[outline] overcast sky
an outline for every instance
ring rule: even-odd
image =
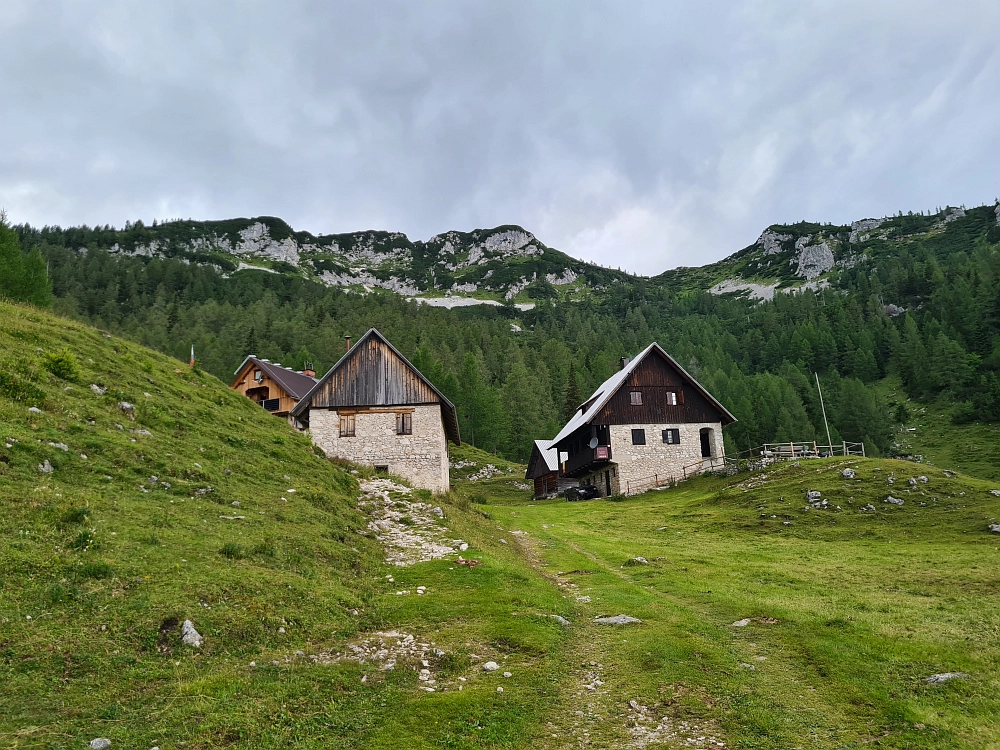
[[[0,5],[0,203],[15,223],[74,225],[188,217],[204,220],[272,214],[314,234],[388,228],[421,240],[447,230],[520,224],[553,247],[585,259],[646,274],[716,260],[752,243],[766,225],[803,219],[841,223],[895,212],[991,202],[1000,192],[1000,7],[998,0],[726,0],[463,2],[406,0],[186,2],[1,0]]]

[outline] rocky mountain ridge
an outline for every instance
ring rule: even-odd
[[[294,231],[287,223],[272,216],[211,222],[174,221],[147,226],[139,221],[120,230],[109,227],[30,230],[41,240],[61,234],[60,243],[82,252],[100,248],[112,254],[181,259],[187,262],[213,265],[226,275],[252,270],[295,275],[360,293],[384,290],[440,306],[453,307],[474,304],[513,304],[526,309],[539,300],[579,300],[608,290],[612,285],[636,283],[640,277],[578,260],[550,247],[522,227],[510,225],[468,232],[448,231],[424,241],[412,241],[401,232],[375,231],[320,235]],[[902,247],[909,241],[953,232],[970,235],[986,227],[988,241],[1000,241],[1000,208],[999,204],[970,209],[947,207],[932,215],[912,214],[862,219],[847,225],[808,223],[769,226],[754,243],[718,262],[697,268],[676,268],[642,281],[655,286],[706,290],[714,294],[735,294],[769,300],[778,292],[796,292],[830,286],[840,272]]]

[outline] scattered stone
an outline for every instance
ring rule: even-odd
[[[478,560],[465,559],[460,556],[456,561],[456,564],[459,565],[469,567],[470,569],[478,566],[482,565],[482,562]]]
[[[576,597],[576,601],[584,603],[590,603],[592,598],[588,595],[582,595]]]
[[[445,557],[454,553],[454,548],[443,539],[446,530],[438,523],[439,519],[432,511],[432,506],[412,498],[411,489],[384,478],[374,478],[360,482],[361,494],[358,506],[372,518],[367,527],[372,534],[386,549],[386,562],[399,566],[406,566]]]
[[[621,625],[635,623],[641,624],[642,620],[623,614],[610,617],[599,617],[594,620],[598,624]]]
[[[66,444],[50,442],[47,444],[51,447],[59,449],[65,451],[63,452],[68,452],[69,448]]]
[[[949,681],[959,679],[965,679],[969,677],[969,674],[958,672],[947,672],[932,675],[923,679],[924,682],[930,684],[942,684]]]
[[[908,482],[909,486],[914,487],[917,485],[917,479],[912,477],[908,479]]]
[[[510,672],[504,672],[503,675],[504,678],[508,678],[512,677],[512,673]]]
[[[755,670],[755,666],[751,664],[747,663],[742,663],[741,662],[740,667],[751,670]]]
[[[857,476],[854,470],[850,468],[845,468],[842,473],[843,479],[853,479]]]
[[[821,492],[814,490],[810,490],[806,492],[806,498],[808,502],[813,503],[820,501],[822,496]]]
[[[103,396],[107,391],[107,387],[102,387],[96,384],[92,384],[90,387],[92,391],[98,395]]]
[[[917,477],[917,481],[923,484],[927,484],[929,481],[928,477],[922,475]]]
[[[730,627],[744,627],[750,624],[752,620],[749,618],[745,618],[732,623]]]
[[[111,740],[106,738],[96,738],[90,741],[89,746],[92,750],[105,750],[111,746]]]
[[[134,420],[135,418],[135,409],[134,405],[128,402],[123,401],[118,403],[118,408],[131,419]]]
[[[883,502],[899,506],[904,506],[904,500],[896,498],[890,495],[883,501]]]
[[[48,474],[53,473],[54,469],[47,458],[42,464],[38,465],[38,470],[43,473]]]
[[[498,670],[500,666],[496,662],[492,661],[487,661],[483,666],[483,670],[487,672],[492,672]]]
[[[649,561],[645,558],[641,556],[633,557],[630,562],[634,564],[641,564],[639,565],[649,564]]]
[[[999,534],[1000,534],[1000,523],[994,523],[989,525],[989,530],[994,533]]]
[[[230,503],[232,507],[238,508],[242,507],[240,501],[234,501]]]
[[[286,633],[286,629],[282,626],[280,626],[278,630],[279,635],[280,634],[284,634]]]
[[[430,512],[439,518],[444,518],[444,513],[441,507],[433,507]]]
[[[37,407],[31,407],[27,410],[32,414],[42,414],[42,410]]]
[[[183,643],[199,649],[204,644],[204,638],[195,628],[191,620],[185,620],[182,626],[181,634]]]
[[[496,692],[498,693],[502,693],[504,692],[504,688],[502,687],[497,687]]]
[[[995,496],[1000,497],[1000,489],[994,489],[989,491],[991,495]]]
[[[549,615],[549,617],[556,620],[560,625],[567,626],[570,624],[567,619],[559,615]],[[1000,525],[998,525],[998,533],[1000,533]]]

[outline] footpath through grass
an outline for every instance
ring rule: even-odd
[[[987,492],[995,486],[906,461],[809,460],[731,479],[695,479],[674,489],[624,500],[576,503],[513,501],[503,481],[494,496],[502,503],[488,508],[509,539],[555,581],[578,612],[571,625],[577,670],[548,715],[553,729],[536,738],[536,747],[575,747],[585,740],[598,747],[619,747],[654,735],[676,746],[771,748],[887,748],[1000,747],[1000,607],[1000,539],[986,527],[1000,515],[1000,499]],[[620,614],[638,617],[643,624],[597,625],[592,618]],[[806,490],[821,490],[830,510],[804,509]],[[942,672],[965,672],[968,678],[931,686],[922,679]],[[902,507],[883,502],[889,493],[905,501]],[[844,480],[841,471],[854,466],[857,478]]]

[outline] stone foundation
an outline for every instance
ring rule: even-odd
[[[446,436],[439,405],[421,405],[410,407],[400,407],[398,411],[412,412],[412,435],[397,435],[397,412],[389,408],[374,410],[351,410],[355,415],[355,437],[340,437],[340,414],[337,410],[309,409],[309,433],[313,442],[329,457],[344,459],[360,464],[374,466],[386,466],[389,473],[405,478],[415,487],[428,489],[437,494],[449,490],[449,467]]]

